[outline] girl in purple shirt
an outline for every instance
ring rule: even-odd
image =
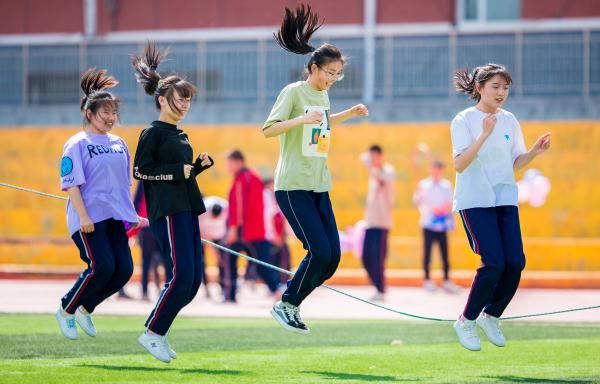
[[[109,133],[118,119],[119,100],[107,90],[119,83],[103,70],[88,69],[82,77],[81,88],[84,93],[80,108],[84,118],[84,129],[70,138],[65,144],[61,161],[61,189],[68,192],[67,213],[67,223],[71,237],[80,251],[80,256],[88,267],[80,275],[72,288],[63,297],[56,315],[62,334],[69,339],[78,339],[76,323],[91,337],[97,336],[91,315],[97,305],[122,288],[133,274],[133,264],[126,233],[126,226],[137,225],[138,219],[130,195],[131,180],[129,151],[124,141],[119,137]]]

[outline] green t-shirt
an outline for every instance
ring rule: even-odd
[[[304,80],[287,85],[280,93],[263,128],[269,127],[275,123],[295,118],[313,110],[324,112],[323,121],[319,124],[307,124],[294,127],[279,136],[280,146],[280,154],[275,174],[274,189],[283,191],[302,190],[318,192],[325,192],[331,189],[331,178],[327,164],[327,157],[330,145],[329,102],[327,91],[318,91],[313,88]]]

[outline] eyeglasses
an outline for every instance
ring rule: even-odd
[[[342,72],[337,73],[328,71],[320,67],[319,67],[321,70],[325,72],[328,78],[328,79],[336,81],[341,81],[344,77],[345,74]]]
[[[192,101],[192,99],[190,98],[186,99],[184,98],[178,98],[174,97],[173,99],[176,104],[184,106],[186,105],[190,105]]]

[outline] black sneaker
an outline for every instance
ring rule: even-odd
[[[309,329],[302,321],[299,315],[299,307],[295,306],[291,304],[279,301],[272,307],[271,312],[272,316],[276,319],[283,328],[288,331],[298,333],[305,334],[309,333]]]

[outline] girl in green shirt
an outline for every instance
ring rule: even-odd
[[[280,93],[262,130],[266,137],[279,137],[280,154],[275,174],[275,195],[280,208],[307,252],[279,302],[272,308],[271,313],[285,330],[305,334],[310,331],[300,317],[299,306],[310,293],[333,275],[339,263],[341,254],[338,231],[328,192],[331,188],[331,177],[326,163],[331,143],[331,127],[353,117],[368,116],[368,109],[361,104],[335,114],[329,114],[329,100],[327,92],[332,85],[343,78],[343,70],[346,59],[337,47],[326,43],[315,49],[309,43],[311,36],[323,23],[308,5],[301,4],[294,10],[286,9],[281,26],[275,37],[281,47],[295,54],[311,54],[307,65],[308,79],[287,85]]]

